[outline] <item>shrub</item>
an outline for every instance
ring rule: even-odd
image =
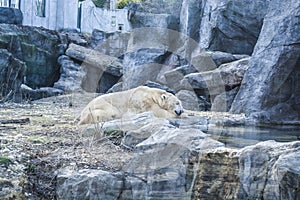
[[[141,3],[141,0],[118,0],[117,4],[117,8],[119,9],[123,9],[125,7],[130,3],[132,2],[135,3]]]

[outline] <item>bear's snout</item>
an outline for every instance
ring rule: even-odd
[[[176,115],[179,116],[183,113],[183,110],[175,110]]]

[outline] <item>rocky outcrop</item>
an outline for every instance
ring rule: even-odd
[[[117,83],[121,76],[123,71],[123,65],[120,63],[118,58],[101,53],[98,51],[85,47],[80,46],[75,44],[70,44],[65,54],[78,61],[82,62],[81,66],[86,72],[86,73],[81,83],[80,83],[83,89],[90,92],[105,92],[109,89],[116,83]]]
[[[79,64],[75,62],[69,57],[65,55],[61,55],[58,59],[59,64],[61,65],[60,74],[60,79],[56,82],[54,84],[54,88],[56,88],[64,91],[65,92],[82,91],[81,84],[85,74],[84,70],[83,70]]]
[[[118,171],[111,172],[100,170],[75,170],[71,168],[64,168],[59,171],[57,177],[57,187],[56,192],[58,199],[67,199],[72,198],[76,199],[89,198],[135,199],[242,199],[297,198],[299,194],[299,183],[300,177],[299,160],[300,142],[280,143],[273,141],[263,142],[240,149],[224,147],[224,144],[215,140],[200,130],[207,131],[209,121],[214,120],[196,116],[185,119],[158,119],[150,113],[144,113],[108,122],[102,125],[104,135],[109,137],[122,146],[135,152],[134,156]],[[86,130],[88,134],[90,128],[95,128],[91,127]]]
[[[299,176],[300,170],[295,164],[299,158],[299,142],[287,143],[277,143],[273,141],[262,142],[252,146],[246,147],[240,150],[226,149],[222,149],[206,152],[197,158],[198,165],[197,176],[194,187],[193,199],[268,199],[297,199],[299,196]]]
[[[114,32],[108,33],[95,29],[94,29],[92,33],[90,45],[88,46],[93,49],[98,51],[104,54],[118,58],[124,55],[127,50],[128,43],[130,35],[130,33]]]
[[[243,79],[244,74],[248,67],[249,58],[245,58],[243,59],[222,65],[215,70],[197,73],[194,73],[186,75],[182,82],[188,81],[188,83],[192,88],[198,92],[198,95],[205,96],[210,96],[212,104],[216,103],[220,106],[217,107],[213,105],[216,110],[214,111],[228,111],[229,106],[226,104],[233,102],[226,102],[226,91],[227,92],[239,86]],[[219,100],[223,99],[225,101],[221,103],[222,102],[214,102],[216,96],[219,96]],[[220,98],[219,95],[225,96]]]
[[[0,24],[3,23],[8,24],[12,24],[21,25],[22,24],[23,16],[21,10],[13,8],[1,7],[0,8]]]
[[[261,0],[243,0],[238,2],[234,1],[220,0],[209,0],[205,1],[202,1],[200,33],[200,47],[213,51],[222,51],[237,54],[246,54],[250,55],[252,53],[261,29],[263,20],[266,13],[267,13],[269,1]]]
[[[60,67],[57,61],[58,56],[64,53],[64,46],[61,42],[57,32],[51,31],[46,29],[35,27],[20,26],[4,24],[0,24],[0,48],[6,49],[16,57],[26,63],[27,68],[25,74],[26,78],[24,82],[27,85],[32,88],[47,87],[51,87],[58,80]]]
[[[0,102],[11,100],[18,102],[22,101],[21,85],[23,81],[26,69],[26,64],[13,56],[13,55],[6,50],[2,49],[0,49],[0,83],[1,87],[0,92]]]
[[[300,119],[299,95],[300,95],[299,87],[300,61],[300,35],[299,26],[300,2],[295,0],[291,0],[283,2],[278,0],[269,2],[271,3],[264,21],[263,27],[251,59],[249,63],[249,68],[245,75],[241,88],[232,105],[231,112],[238,113],[245,113],[256,118],[258,122],[271,123],[280,123]]]

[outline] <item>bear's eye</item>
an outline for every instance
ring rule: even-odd
[[[176,102],[176,105],[180,105],[180,103],[178,102]]]

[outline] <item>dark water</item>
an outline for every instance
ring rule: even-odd
[[[212,138],[217,140],[223,143],[228,147],[232,147],[241,148],[246,146],[253,145],[261,141],[274,140],[278,142],[283,142],[300,141],[300,126],[258,126],[260,127],[248,126],[228,127],[210,126],[208,133],[212,135]]]

